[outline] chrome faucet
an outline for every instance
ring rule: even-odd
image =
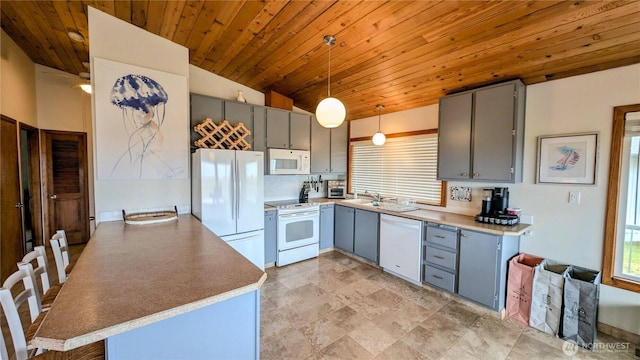
[[[370,192],[367,190],[365,190],[365,194],[370,196],[373,197],[374,200],[380,202],[382,201],[382,199],[381,195],[377,192]]]

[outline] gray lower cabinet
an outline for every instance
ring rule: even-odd
[[[354,254],[369,260],[378,264],[379,246],[379,213],[360,209],[355,209],[354,244]]]
[[[508,260],[519,252],[519,236],[501,236],[462,229],[460,233],[459,252],[458,295],[498,311],[505,307],[507,269]]]
[[[455,293],[457,289],[458,253],[458,228],[446,225],[427,223],[425,226],[423,246],[423,282],[443,289],[450,292]]]
[[[265,264],[272,263],[276,262],[277,250],[277,210],[265,211],[264,228],[265,250]]]
[[[335,212],[333,204],[326,204],[320,206],[320,240],[319,245],[321,250],[334,247],[334,212]]]
[[[334,227],[335,225],[334,234],[334,246],[348,252],[353,253],[354,249],[354,226],[355,210],[354,208],[337,205],[335,207]]]

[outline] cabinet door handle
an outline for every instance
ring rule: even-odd
[[[479,175],[479,173],[475,172],[473,174],[474,177],[478,177]]]
[[[445,236],[438,235],[434,235],[434,237],[442,239],[445,239]]]
[[[436,275],[433,275],[431,276],[437,279],[442,280],[445,278]]]
[[[444,259],[444,257],[442,256],[437,255],[433,255],[434,258],[440,259]]]
[[[466,234],[461,232],[460,235],[462,237],[467,237],[467,235]]]
[[[400,266],[398,265],[394,265],[398,268],[400,268]]]
[[[459,176],[467,177],[468,175],[468,173],[464,172],[459,174],[461,175]]]

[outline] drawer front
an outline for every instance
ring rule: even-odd
[[[427,236],[426,240],[429,242],[447,247],[453,249],[457,249],[458,241],[458,235],[457,231],[452,231],[434,227],[429,226],[427,230]]]
[[[444,271],[428,265],[426,265],[424,275],[424,282],[428,283],[453,293],[455,292],[455,274]]]
[[[447,251],[430,246],[426,245],[426,261],[433,264],[439,265],[455,271],[457,266],[457,254],[454,252]]]

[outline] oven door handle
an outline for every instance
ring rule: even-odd
[[[310,212],[305,212],[286,214],[281,214],[277,216],[280,218],[291,218],[304,217],[308,217],[315,216],[319,214],[319,211],[308,211]]]

